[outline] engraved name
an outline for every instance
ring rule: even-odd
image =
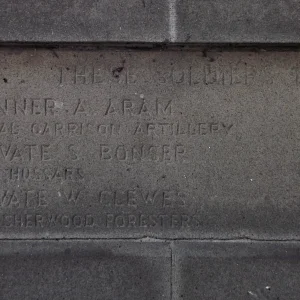
[[[99,159],[103,161],[122,161],[137,162],[141,161],[164,162],[182,162],[186,160],[186,149],[183,145],[179,144],[171,144],[155,145],[151,144],[131,145],[124,145],[120,144],[118,145],[100,144]]]
[[[126,208],[124,207],[135,209],[140,205],[144,205],[165,208],[183,207],[186,206],[186,193],[176,190],[152,190],[130,189],[128,190],[101,190],[99,193],[99,203],[105,207],[114,208]]]

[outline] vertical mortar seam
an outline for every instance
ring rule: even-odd
[[[169,0],[169,38],[171,42],[176,42],[177,40],[177,4],[177,0]]]
[[[169,245],[170,245],[170,300],[173,300],[174,294],[174,264],[173,247],[173,242],[171,241]]]

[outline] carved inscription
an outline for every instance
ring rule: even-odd
[[[145,134],[145,135],[164,136],[201,136],[219,133],[222,133],[226,135],[229,133],[233,125],[234,124],[226,124],[223,122],[219,122],[210,123],[206,122],[192,123],[187,123],[183,122],[171,123],[161,122],[163,123],[136,123],[134,131],[134,135]]]
[[[25,144],[21,145],[8,143],[9,144],[0,144],[0,159],[10,162],[16,161],[19,162],[30,162],[34,160],[37,161],[48,161],[52,160],[51,149],[51,144]]]
[[[0,194],[1,204],[0,202],[1,208],[36,208],[43,207],[43,208],[47,207],[48,203],[46,199],[46,194],[48,193],[44,190],[25,190],[21,191],[11,190],[5,190]]]
[[[99,203],[105,207],[109,207],[124,208],[124,207],[136,209],[141,203],[148,205],[153,205],[157,207],[163,207],[167,208],[182,207],[186,205],[186,194],[180,191],[174,190],[156,190],[146,191],[134,189],[132,190],[127,190],[123,191],[119,190],[101,190],[99,193]]]
[[[82,168],[78,168],[48,167],[43,168],[35,167],[12,167],[10,168],[4,169],[3,175],[3,179],[15,182],[22,181],[35,182],[35,181],[39,182],[50,181],[73,181],[75,182],[84,180],[84,173]]]
[[[78,85],[99,85],[113,82],[124,85],[134,85],[145,82],[152,84],[157,84],[162,85],[166,84],[191,86],[206,85],[246,85],[250,83],[255,75],[254,69],[245,62],[241,62],[234,64],[222,65],[212,62],[205,63],[201,66],[197,67],[191,65],[186,66],[182,69],[170,66],[165,69],[163,69],[154,62],[150,72],[144,73],[125,65],[118,67],[113,66],[105,68],[100,65],[85,65],[69,66],[63,67],[58,69],[59,77],[59,83],[62,84],[66,83]]]
[[[114,102],[110,100],[107,106],[105,111],[105,115],[109,115],[132,116],[148,115],[153,116],[158,115],[165,116],[172,115],[174,107],[173,108],[174,104],[172,100],[167,101],[164,103],[155,98],[154,103],[148,103],[144,101],[133,101],[129,99],[125,99],[120,102]]]
[[[119,136],[121,128],[121,124],[115,124],[109,123],[111,124],[97,123],[98,124],[93,123],[73,122],[66,123],[60,122],[35,122],[30,125],[30,132],[35,135],[40,136],[81,136],[92,135],[115,136],[113,135]]]
[[[0,214],[0,228],[34,228],[38,229],[47,228],[67,228],[74,229],[78,228],[97,229],[157,229],[161,230],[168,229],[179,229],[196,228],[200,226],[200,222],[197,218],[197,216],[183,215],[171,215],[161,214],[157,215],[137,214],[115,214],[97,215],[89,214],[85,215],[75,214],[74,215],[70,214]]]
[[[134,145],[129,147],[124,145],[119,145],[113,146],[105,144],[101,144],[100,147],[99,159],[102,160],[133,161],[151,161],[156,162],[163,161],[176,162],[184,160],[184,156],[186,151],[183,145],[172,145],[168,144],[162,145]]]
[[[5,79],[0,82],[0,236],[34,237],[38,235],[48,237],[124,237],[133,236],[210,238],[217,232],[222,239],[224,232],[233,237],[238,237],[242,231],[254,235],[257,227],[251,229],[252,220],[260,224],[263,232],[274,225],[273,220],[282,221],[282,229],[290,219],[297,224],[293,217],[297,212],[300,181],[298,166],[299,162],[299,81],[298,54],[282,54],[279,59],[274,53],[220,52],[144,52],[84,51],[58,50],[56,57],[49,51],[37,50],[33,53],[28,50],[15,54],[0,50],[3,67],[0,71]],[[291,208],[288,220],[282,217],[282,198],[286,207]],[[273,209],[267,210],[266,201],[271,203]]]
[[[20,99],[12,98],[2,98],[0,102],[0,114],[3,116],[15,115],[16,116],[23,115],[46,116],[53,115],[57,114],[60,108],[64,105],[51,98],[36,98],[24,98]]]

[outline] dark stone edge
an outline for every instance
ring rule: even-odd
[[[86,51],[91,50],[91,51],[100,50],[130,50],[159,51],[167,50],[182,51],[212,51],[210,50],[219,51],[251,51],[255,52],[258,51],[289,51],[296,52],[300,51],[300,43],[172,43],[164,42],[160,43],[136,42],[97,42],[93,43],[87,42],[51,42],[47,43],[43,42],[4,42],[0,40],[0,48],[22,48],[26,49],[31,48],[58,49],[69,49]]]

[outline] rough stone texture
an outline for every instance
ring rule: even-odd
[[[206,242],[188,241],[166,242],[144,239],[137,241],[127,241],[123,240],[111,241],[90,240],[46,241],[0,241],[0,300],[34,300],[38,299],[49,300],[71,299],[76,300],[88,299],[127,300],[141,299],[166,300],[191,300],[195,299],[212,300],[230,299],[235,300],[250,299],[273,300],[299,300],[300,285],[299,280],[299,253],[300,247],[298,242]]]
[[[178,12],[178,33],[177,40],[181,42],[200,43],[198,42],[211,43],[299,43],[300,39],[298,33],[300,30],[299,20],[300,12],[299,2],[296,0],[278,0],[274,1],[248,0],[210,0],[178,0],[177,4]]]
[[[181,43],[300,43],[299,33],[300,29],[299,21],[300,11],[298,0],[276,0],[272,1],[250,0],[150,0],[128,0],[124,1],[114,0],[72,0],[52,1],[42,0],[38,1],[32,0],[25,1],[17,0],[12,1],[0,0],[0,23],[1,28],[0,37],[0,42],[90,42],[125,42],[158,43],[164,42]]]
[[[167,2],[163,0],[156,0],[155,4],[148,0],[131,0],[127,1],[111,0],[72,0],[52,1],[42,0],[38,1],[32,0],[26,1],[16,0],[12,1],[0,0],[0,25],[2,29],[0,35],[0,41],[5,42],[120,42],[163,42],[167,37],[167,27],[168,17]]]
[[[294,300],[299,299],[300,288],[299,281],[300,260],[299,259],[299,245],[290,243],[285,244],[275,243],[235,243],[231,242],[227,243],[213,242],[214,243],[192,242],[179,242],[174,248],[173,254],[174,256],[174,279],[173,286],[177,287],[173,294],[175,299],[189,300],[194,299],[213,300],[218,300],[229,299],[233,300],[250,299],[255,299],[268,300],[266,299]]]
[[[299,53],[197,52],[161,52],[55,51],[33,50],[2,50],[0,54],[1,71],[0,126],[0,159],[2,168],[0,174],[0,237],[5,238],[137,238],[147,236],[162,238],[222,238],[291,239],[299,238],[300,153],[299,124]]]
[[[159,300],[170,299],[170,251],[168,245],[164,243],[116,242],[76,241],[16,241],[12,242],[2,241],[0,249],[0,299],[5,300],[33,300],[37,299],[52,300],[70,299],[75,300],[89,299],[126,300],[142,299],[144,300],[155,299]]]

